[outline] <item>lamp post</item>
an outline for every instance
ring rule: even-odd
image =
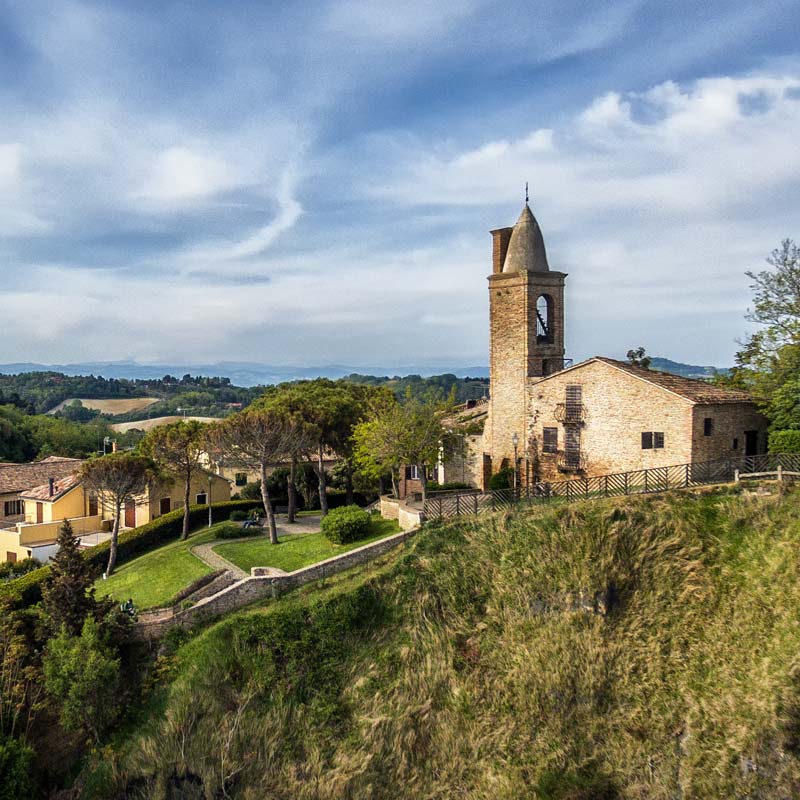
[[[514,450],[514,464],[513,487],[516,494],[518,482],[518,477],[517,473],[518,467],[518,459],[517,454],[518,450],[519,438],[515,431],[512,436],[512,442]]]
[[[208,491],[207,495],[208,513],[208,527],[210,528],[212,525],[212,510],[211,497],[212,481],[212,477],[209,473],[208,478]]]

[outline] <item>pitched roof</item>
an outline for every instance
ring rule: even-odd
[[[549,268],[542,233],[537,221],[526,203],[514,227],[510,238],[502,272],[507,273],[530,271],[535,272],[548,272]]]
[[[670,373],[638,367],[626,362],[600,356],[596,356],[583,364],[593,361],[601,361],[637,377],[674,393],[696,404],[724,404],[754,402],[753,396],[746,392],[726,388],[701,380],[688,378]]]
[[[24,492],[20,496],[21,498],[45,502],[54,502],[66,494],[80,484],[80,481],[77,474],[71,474],[54,481],[53,491],[51,495],[49,482]]]
[[[75,472],[78,466],[82,463],[82,459],[65,458],[52,456],[37,462],[18,464],[0,464],[0,494],[19,492],[33,488],[47,482],[49,478],[59,479]]]

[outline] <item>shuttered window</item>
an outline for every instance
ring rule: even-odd
[[[543,430],[543,442],[542,449],[544,453],[556,453],[558,450],[558,428],[554,427],[545,427]]]

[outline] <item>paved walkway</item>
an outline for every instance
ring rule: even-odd
[[[237,580],[249,576],[249,574],[217,553],[212,549],[223,542],[230,543],[252,541],[254,537],[250,536],[236,539],[217,540],[191,547],[189,551],[210,566],[215,570],[229,570]],[[320,528],[321,517],[317,516],[299,517],[296,522],[291,525],[281,519],[277,520],[277,531],[279,537],[318,532]],[[275,574],[286,574],[281,570],[276,570]]]

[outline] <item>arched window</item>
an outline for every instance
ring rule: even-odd
[[[537,300],[536,306],[537,320],[537,342],[542,343],[554,343],[554,327],[553,300],[551,296],[542,293]]]

